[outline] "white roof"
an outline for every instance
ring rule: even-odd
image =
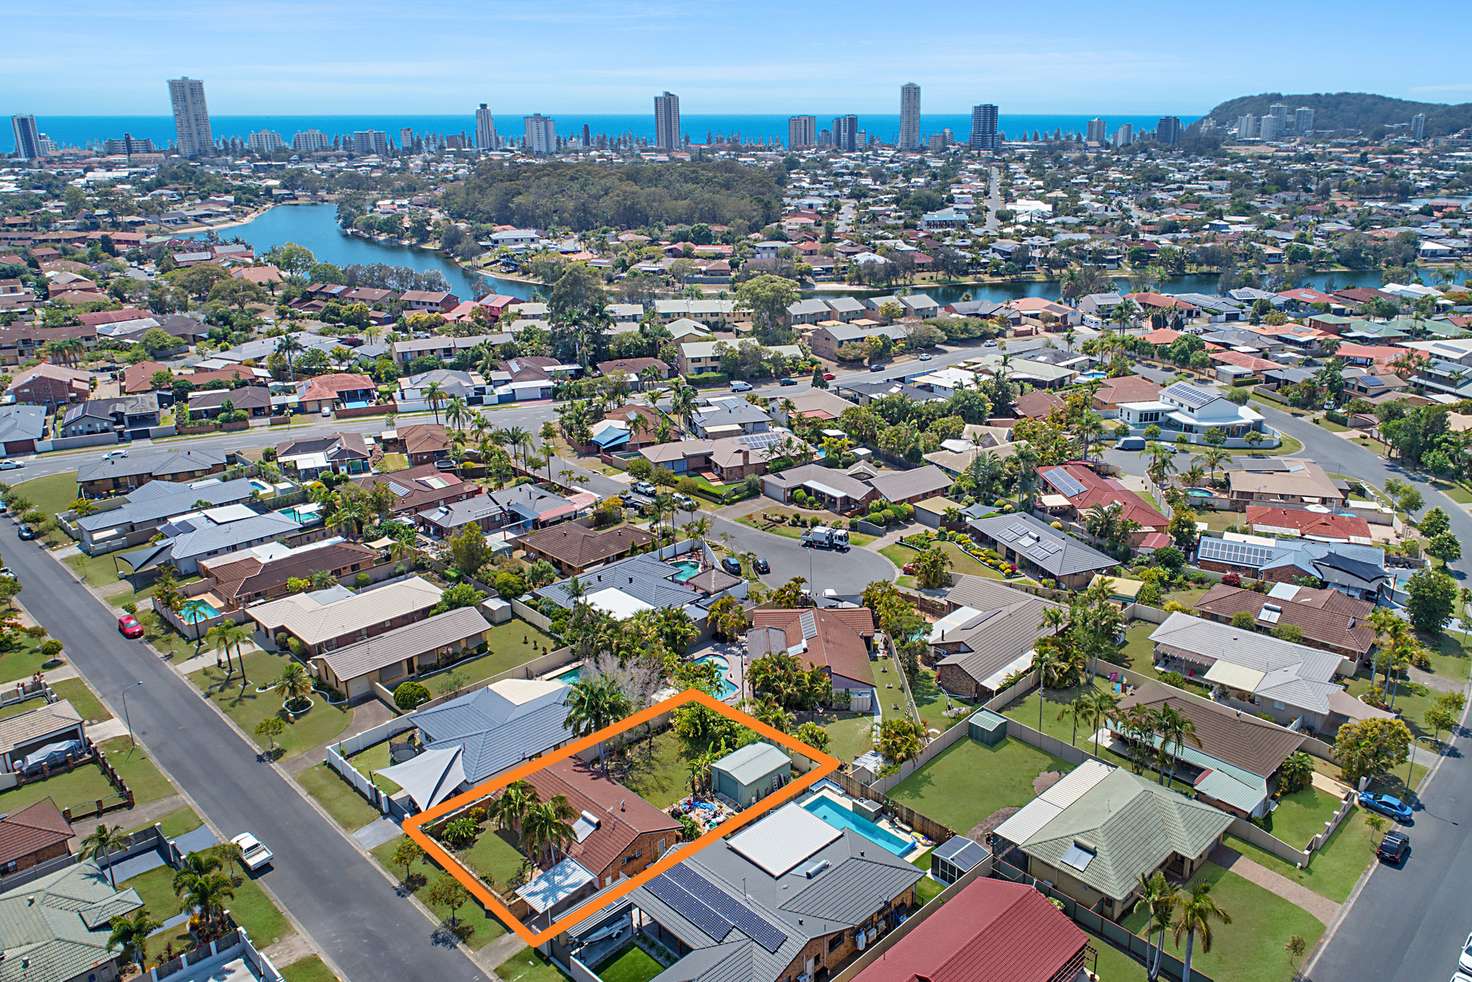
[[[1254,692],[1265,676],[1265,673],[1254,669],[1219,660],[1210,667],[1203,677],[1208,681],[1221,684],[1245,692]]]
[[[1029,649],[1012,661],[1001,667],[979,683],[983,687],[996,691],[1000,691],[1003,681],[1012,674],[1030,667],[1035,656],[1035,649]]]
[[[458,789],[466,780],[462,762],[462,748],[457,746],[452,748],[431,749],[399,764],[374,771],[401,787],[422,811],[443,800]]]
[[[208,509],[203,512],[204,516],[217,524],[225,524],[250,518],[256,517],[258,513],[248,506],[241,504],[233,504]]]
[[[568,857],[516,890],[517,895],[524,899],[538,913],[544,913],[561,901],[573,895],[581,888],[594,880],[594,875],[574,859]]]
[[[595,609],[607,613],[616,620],[624,620],[644,610],[654,609],[652,605],[615,587],[607,587],[588,596],[587,603]]]
[[[772,876],[778,878],[839,837],[841,832],[795,802],[777,809],[768,817],[726,839],[733,850]]]
[[[1049,822],[1100,782],[1114,769],[1096,760],[1087,760],[1062,778],[1055,784],[1006,820],[994,830],[994,834],[1012,843],[1024,843]]]

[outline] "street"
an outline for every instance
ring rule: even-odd
[[[149,753],[225,836],[249,830],[275,851],[275,864],[262,880],[348,979],[482,979],[487,977],[459,950],[433,938],[437,928],[376,869],[270,765],[258,762],[256,748],[240,737],[195,690],[144,643],[123,639],[115,629],[115,617],[37,544],[19,541],[13,523],[2,521],[0,535],[6,560],[24,585],[23,601],[30,613],[64,644],[66,657],[115,709],[125,688],[133,731]]]

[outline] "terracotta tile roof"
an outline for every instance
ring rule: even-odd
[[[372,379],[360,374],[348,373],[330,373],[312,378],[308,383],[302,393],[301,398],[304,402],[336,399],[340,393],[361,390],[374,390],[376,386]]]
[[[536,530],[519,537],[517,543],[548,555],[569,566],[584,569],[623,554],[634,548],[652,543],[653,539],[649,533],[629,525],[599,531],[574,523],[564,523]]]
[[[0,819],[0,864],[8,863],[68,840],[74,836],[73,828],[48,796]]]
[[[1353,651],[1362,656],[1369,652],[1375,642],[1375,631],[1367,619],[1371,605],[1363,600],[1364,609],[1357,612],[1345,612],[1265,594],[1225,584],[1216,584],[1196,602],[1197,611],[1214,619],[1229,621],[1239,612],[1247,613],[1264,626],[1260,618],[1265,607],[1270,604],[1280,609],[1277,623],[1296,626],[1303,632],[1302,642],[1316,646],[1328,645],[1337,649]]]
[[[268,562],[251,557],[219,566],[208,566],[216,581],[214,591],[226,601],[245,596],[267,595],[283,589],[290,578],[308,578],[317,570],[324,570],[335,576],[366,560],[372,560],[377,554],[371,549],[354,543],[343,542],[312,549],[308,549]]]
[[[1094,401],[1102,405],[1117,405],[1121,403],[1152,401],[1156,399],[1161,389],[1160,384],[1143,376],[1131,375],[1114,378],[1106,378],[1100,382],[1094,396]]]
[[[986,877],[974,880],[855,976],[855,982],[1051,982],[1066,967],[1082,966],[1088,936],[1032,886]]]
[[[1103,477],[1088,467],[1077,463],[1038,468],[1039,477],[1056,493],[1063,494],[1080,515],[1095,508],[1105,508],[1114,503],[1121,505],[1124,517],[1133,521],[1142,528],[1162,530],[1168,525],[1168,519],[1151,504],[1116,480]],[[1064,493],[1064,487],[1072,488],[1069,477],[1082,489],[1069,495]]]
[[[833,675],[871,684],[875,683],[866,643],[875,633],[873,614],[868,608],[818,609],[798,609],[754,610],[752,616],[752,628],[774,627],[784,632],[789,649],[806,646],[795,656],[810,667],[826,668]]]
[[[1325,540],[1370,542],[1372,535],[1368,522],[1359,516],[1330,514],[1299,509],[1257,505],[1248,505],[1246,511],[1247,523],[1254,527],[1261,525],[1277,529],[1295,529],[1300,536]]]
[[[568,847],[566,853],[598,877],[609,871],[640,835],[647,832],[676,832],[681,826],[669,815],[645,801],[632,791],[603,774],[593,765],[574,760],[564,760],[532,773],[527,778],[544,801],[560,794],[564,796],[575,810],[597,817],[598,825],[582,842],[575,842]]]
[[[398,435],[405,445],[406,455],[410,456],[447,450],[449,446],[448,432],[445,426],[435,423],[422,423],[398,427]]]

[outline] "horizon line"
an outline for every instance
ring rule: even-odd
[[[331,112],[311,113],[265,111],[209,113],[210,118],[243,118],[255,116],[308,119],[343,118],[358,116],[399,116],[412,115],[474,118],[476,107],[463,112],[444,112],[417,110]],[[900,116],[898,111],[864,110],[851,110],[839,112],[793,112],[738,110],[698,112],[685,112],[682,108],[681,117],[734,116],[768,116],[780,118],[801,115],[829,116],[859,115]],[[1083,111],[1038,110],[1028,112],[1012,112],[1012,116],[1077,116],[1081,117],[1174,115],[1178,116],[1205,115],[1203,111],[1127,110]],[[136,118],[172,118],[171,112],[92,113],[29,111],[15,111],[5,115],[24,115],[79,119]],[[497,110],[492,107],[492,113],[513,116],[545,115],[606,116],[635,116],[652,115],[652,111],[595,112],[552,110]],[[922,111],[921,116],[967,116],[973,111],[969,107],[962,110]],[[999,117],[1010,115],[999,108]]]

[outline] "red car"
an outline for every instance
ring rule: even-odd
[[[118,619],[118,630],[125,638],[136,639],[144,636],[144,629],[138,620],[132,614],[123,614]]]
[[[836,376],[833,372],[824,372],[823,377],[826,381],[831,381],[835,380]]]

